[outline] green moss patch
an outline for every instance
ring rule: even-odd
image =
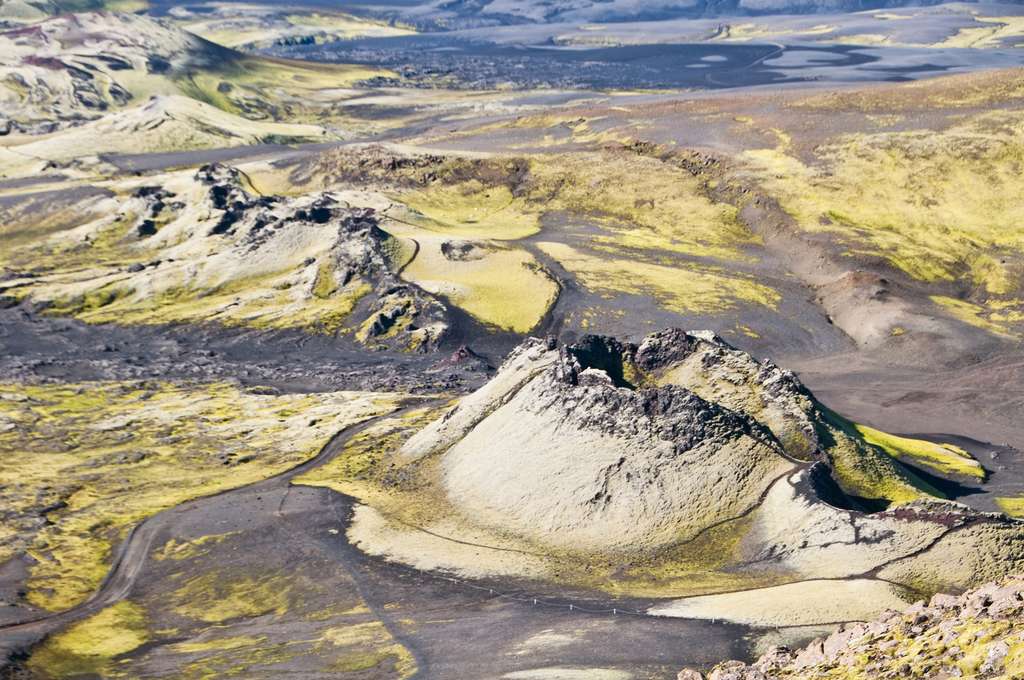
[[[859,424],[855,428],[863,437],[866,442],[883,450],[895,458],[908,460],[916,464],[922,465],[941,474],[971,477],[984,481],[986,473],[982,465],[963,449],[951,444],[941,444],[893,435]]]
[[[1024,497],[1002,497],[995,500],[1001,511],[1012,517],[1024,519]]]
[[[900,504],[930,497],[945,498],[943,494],[904,466],[882,448],[870,443],[859,430],[859,427],[835,413],[822,407],[826,422],[835,429],[826,435],[831,441],[827,451],[836,481],[846,493],[866,500]],[[886,433],[879,433],[878,441],[891,441],[882,437]]]
[[[45,678],[107,677],[118,658],[135,650],[147,642],[149,635],[145,613],[141,607],[127,600],[111,606],[90,617],[71,625],[68,629],[48,638],[32,655],[28,663],[29,669]]]
[[[150,382],[119,382],[72,385],[1,385],[0,393],[12,396],[0,400],[0,417],[12,426],[0,434],[0,499],[7,512],[0,533],[0,562],[24,551],[33,557],[27,597],[32,604],[55,611],[73,606],[94,591],[106,573],[113,548],[130,526],[157,512],[196,497],[240,486],[283,472],[315,455],[331,436],[344,427],[395,408],[398,397],[366,393],[336,393],[274,396],[246,392],[226,383],[180,384]],[[37,522],[41,512],[49,520],[45,525]]]

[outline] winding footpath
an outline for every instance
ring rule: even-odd
[[[136,583],[145,563],[155,538],[161,530],[173,525],[182,514],[200,509],[202,505],[227,494],[256,492],[287,489],[295,478],[328,463],[344,450],[345,445],[353,438],[383,420],[400,416],[410,411],[444,403],[444,398],[413,398],[412,404],[408,398],[404,406],[381,415],[370,418],[336,433],[321,449],[317,455],[298,465],[271,477],[249,484],[198,497],[157,513],[135,526],[118,548],[108,572],[97,591],[81,603],[67,610],[23,621],[0,625],[0,653],[24,649],[47,635],[116,603],[127,597]]]

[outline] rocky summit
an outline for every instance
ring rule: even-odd
[[[530,341],[515,351],[499,375],[497,389],[486,391],[486,406],[460,405],[454,417],[470,428],[456,441],[444,438],[445,423],[418,436],[405,450],[411,453],[421,446],[444,447],[444,486],[455,504],[480,521],[523,533],[548,543],[587,549],[649,549],[694,535],[706,526],[744,511],[778,478],[794,466],[769,431],[752,419],[674,385],[636,390],[629,381],[628,348],[609,338],[589,337],[560,349],[540,340]]]

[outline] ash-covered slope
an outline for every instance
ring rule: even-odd
[[[563,540],[578,529],[582,540],[636,545],[639,536],[661,535],[657,543],[680,539],[751,506],[783,474],[812,461],[826,462],[852,501],[872,504],[914,500],[931,490],[904,467],[843,428],[843,421],[823,410],[792,374],[731,347],[715,335],[670,330],[648,336],[638,345],[592,335],[561,349],[543,340],[531,340],[513,352],[493,382],[466,399],[447,416],[412,438],[403,449],[408,458],[445,450],[445,483],[452,495],[476,513]],[[514,467],[501,464],[513,458],[521,462]],[[564,498],[558,489],[568,490],[572,498]]]
[[[775,479],[795,467],[770,432],[745,415],[727,409],[676,386],[639,390],[628,389],[622,370],[623,345],[594,336],[561,352],[539,339],[520,347],[509,360],[501,377],[514,389],[497,389],[480,404],[462,404],[451,417],[421,434],[405,448],[412,455],[448,445],[443,464],[444,485],[454,503],[482,522],[565,547],[592,549],[648,549],[691,537],[710,524],[745,511]]]
[[[845,626],[826,638],[815,640],[802,649],[793,651],[785,647],[774,647],[752,664],[730,661],[718,665],[706,676],[708,680],[768,680],[779,678],[798,680],[827,677],[895,679],[910,678],[1017,678],[1024,674],[1024,576],[1016,576],[989,583],[961,595],[936,594],[929,602],[920,601],[901,612],[890,610],[874,621]],[[692,668],[678,674],[679,680],[702,680],[705,676]]]

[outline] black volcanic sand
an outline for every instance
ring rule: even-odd
[[[781,52],[780,45],[740,44],[718,45],[695,44],[633,45],[611,47],[566,49],[534,46],[511,46],[465,41],[435,33],[394,38],[368,38],[321,45],[303,45],[275,48],[272,53],[299,59],[380,66],[398,71],[404,78],[428,83],[440,77],[453,77],[458,85],[471,88],[492,87],[512,81],[520,88],[550,87],[586,89],[724,87],[784,82],[788,79],[777,71],[758,67],[764,60]],[[861,55],[853,58],[858,64],[875,58]]]
[[[175,536],[193,538],[211,533],[240,532],[202,558],[203,565],[256,575],[286,574],[299,588],[289,596],[295,603],[288,613],[271,619],[240,622],[238,634],[268,636],[269,641],[288,640],[290,628],[302,625],[303,617],[346,611],[362,602],[415,656],[421,678],[494,678],[505,672],[549,665],[578,665],[650,670],[657,677],[672,677],[685,664],[707,665],[731,656],[747,656],[742,639],[744,631],[738,627],[635,616],[593,615],[505,600],[478,588],[455,584],[442,578],[368,558],[344,540],[344,530],[351,515],[351,501],[329,490],[301,486],[269,492],[241,492],[224,496],[185,516],[156,538],[154,546]],[[200,566],[189,562],[149,561],[141,574],[140,586],[131,599],[156,608],[167,600],[166,585]],[[575,638],[571,644],[516,654],[525,640],[544,631],[568,632]],[[148,674],[171,670],[181,661],[157,648],[140,652],[138,661]],[[329,657],[305,656],[292,662],[312,677],[333,660]],[[518,590],[514,584],[498,584],[504,591]],[[331,618],[314,626],[331,627]]]
[[[652,252],[637,248],[631,249],[629,255],[642,263],[645,258],[684,270],[691,266],[717,266],[748,275],[753,279],[778,291],[780,298],[777,309],[737,300],[728,308],[689,311],[668,309],[651,296],[640,291],[633,294],[589,290],[569,271],[536,244],[543,242],[563,243],[586,255],[601,259],[603,253],[593,248],[594,239],[609,233],[596,222],[583,217],[562,218],[556,215],[546,217],[541,232],[519,242],[534,256],[559,283],[560,293],[555,305],[534,335],[553,334],[564,342],[571,342],[587,331],[639,342],[645,335],[671,327],[693,330],[712,330],[739,348],[761,357],[773,358],[783,352],[815,357],[848,351],[851,346],[850,339],[831,323],[822,309],[809,298],[804,287],[785,273],[785,264],[763,248],[753,246],[747,251],[754,259],[753,263],[726,262],[663,251]],[[744,333],[743,327],[757,329],[755,334]],[[583,314],[589,315],[584,329]]]
[[[237,380],[244,385],[270,386],[285,392],[302,392],[343,390],[401,391],[418,393],[473,389],[488,379],[488,373],[480,363],[449,364],[447,353],[409,354],[368,351],[343,338],[288,330],[273,332],[215,325],[127,326],[85,324],[77,320],[41,314],[25,304],[0,310],[0,381],[28,382],[157,379],[180,380]],[[495,359],[499,362],[508,340],[498,347]]]
[[[801,360],[795,357],[785,358],[778,363],[794,370],[816,397],[848,418],[889,432],[957,445],[972,454],[988,472],[989,476],[983,486],[968,478],[939,484],[940,488],[961,502],[983,511],[996,511],[996,497],[1024,496],[1024,426],[1019,415],[1024,407],[1024,358],[1019,351],[1011,349],[956,366],[914,370],[886,365],[879,360],[859,354],[848,354],[825,358]]]
[[[313,61],[370,65],[395,70],[403,80],[386,81],[392,85],[478,89],[512,86],[519,89],[548,88],[601,90],[716,89],[813,82],[843,83],[854,80],[899,82],[955,70],[1016,66],[1022,62],[1016,55],[975,50],[970,54],[944,54],[931,58],[932,51],[908,49],[885,50],[855,45],[785,45],[770,43],[678,43],[628,44],[605,47],[563,47],[547,44],[506,45],[452,34],[429,33],[385,38],[366,38],[309,45],[278,46],[264,51],[270,55]]]

